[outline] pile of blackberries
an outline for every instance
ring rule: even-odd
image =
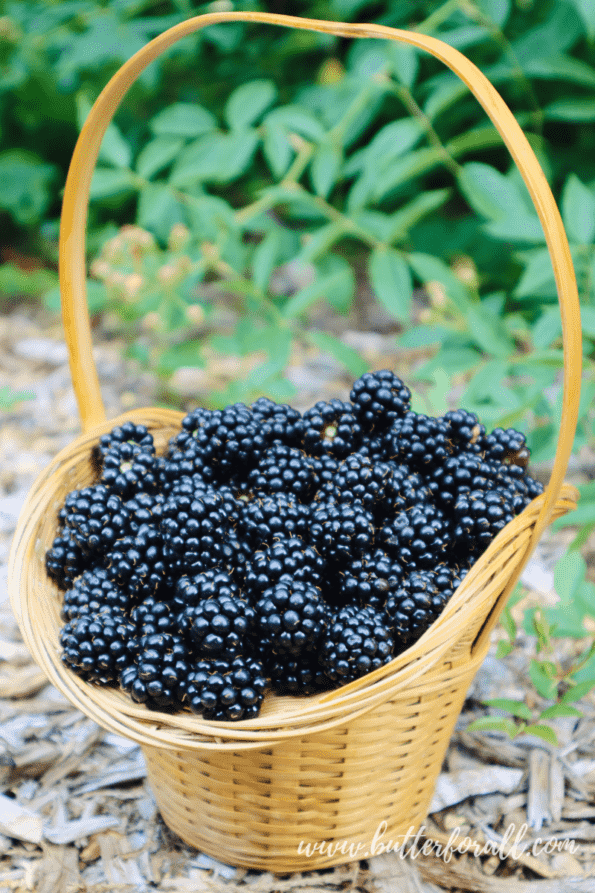
[[[208,719],[229,721],[256,717],[266,690],[299,696],[341,686],[381,666],[409,647],[436,619],[466,573],[496,534],[543,489],[525,473],[529,456],[524,437],[514,430],[495,429],[490,435],[474,414],[458,409],[436,419],[410,411],[410,391],[392,371],[366,373],[354,383],[349,401],[319,402],[304,413],[264,398],[218,410],[199,408],[189,413],[163,455],[158,455],[147,428],[127,422],[101,438],[91,457],[97,482],[68,495],[59,514],[59,532],[46,556],[47,572],[63,592],[62,661],[87,681],[120,686],[134,701],[162,711],[188,708]]]

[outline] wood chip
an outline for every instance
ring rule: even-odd
[[[550,762],[549,755],[540,748],[534,748],[529,754],[529,786],[527,802],[527,820],[529,827],[538,830],[551,820],[551,816],[549,808],[549,782]]]
[[[500,767],[492,767],[490,772],[477,769],[464,769],[458,772],[441,774],[438,779],[429,812],[433,813],[460,802],[468,797],[489,794],[494,792],[511,793],[517,788],[523,775],[523,771],[519,769]]]
[[[14,838],[36,844],[41,842],[43,830],[43,819],[41,815],[21,805],[15,800],[4,794],[0,794],[0,832]]]

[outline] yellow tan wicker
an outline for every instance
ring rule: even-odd
[[[397,845],[410,830],[414,833],[425,818],[447,746],[469,686],[489,647],[489,636],[510,593],[548,521],[574,508],[577,492],[563,482],[577,422],[582,350],[578,298],[568,244],[559,214],[544,175],[514,116],[483,74],[459,52],[431,37],[381,26],[308,20],[264,13],[215,13],[190,19],[155,38],[119,70],[96,101],[77,143],[66,185],[61,225],[60,270],[64,326],[70,354],[72,375],[84,433],[58,455],[34,485],[19,520],[10,560],[10,595],[27,646],[53,683],[80,709],[99,724],[142,744],[151,783],[165,822],[187,842],[229,864],[281,872],[314,869],[369,856],[381,845]],[[59,652],[59,592],[46,576],[43,557],[57,531],[57,511],[69,491],[91,483],[90,449],[100,436],[127,418],[148,426],[160,446],[165,446],[183,414],[157,408],[140,409],[106,421],[93,356],[85,287],[85,232],[90,184],[102,137],[123,95],[147,65],[175,41],[208,25],[228,21],[244,21],[310,30],[349,37],[397,40],[415,46],[440,59],[466,83],[498,129],[526,183],[542,223],[553,263],[563,324],[564,360],[563,414],[555,461],[547,490],[502,531],[471,570],[440,617],[415,645],[382,669],[330,693],[300,698],[267,697],[259,718],[235,723],[210,722],[186,712],[174,715],[149,711],[118,691],[85,684],[61,663]]]

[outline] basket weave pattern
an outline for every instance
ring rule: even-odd
[[[468,688],[489,647],[489,635],[545,524],[575,507],[576,489],[562,483],[572,444],[578,410],[581,347],[578,299],[566,236],[544,176],[516,121],[483,75],[457,51],[429,37],[382,27],[313,21],[258,13],[215,13],[187,21],[156,38],[121,68],[96,102],[78,142],[66,187],[62,219],[60,271],[64,319],[74,385],[85,432],[57,457],[35,483],[20,518],[12,549],[9,581],[12,605],[29,649],[51,680],[77,706],[102,726],[141,743],[147,762],[149,779],[165,822],[187,842],[231,864],[282,872],[319,868],[366,856],[378,827],[385,822],[383,842],[416,831],[427,813],[437,777]],[[101,435],[127,419],[147,425],[161,450],[178,427],[183,414],[157,408],[139,409],[107,422],[92,358],[89,320],[85,300],[85,226],[90,182],[101,139],[123,95],[147,64],[175,40],[204,26],[225,20],[263,22],[356,37],[388,38],[415,44],[441,59],[465,80],[499,129],[523,175],[544,226],[559,291],[564,334],[565,368],[562,427],[549,488],[500,533],[468,574],[434,625],[411,648],[384,667],[333,692],[298,698],[267,696],[257,719],[233,723],[209,722],[189,713],[168,714],[147,710],[119,690],[88,685],[65,667],[59,658],[60,593],[46,575],[44,559],[57,531],[57,514],[68,492],[94,482],[89,452]],[[332,843],[338,849],[308,855],[299,844]]]

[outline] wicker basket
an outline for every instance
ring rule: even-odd
[[[60,272],[65,332],[70,352],[72,375],[84,433],[57,457],[35,483],[21,515],[11,555],[10,586],[12,604],[28,648],[51,680],[78,708],[101,725],[141,743],[147,762],[149,779],[166,823],[186,842],[230,864],[281,872],[320,868],[372,855],[382,843],[395,845],[424,821],[448,743],[468,688],[489,647],[489,637],[508,596],[547,522],[575,507],[576,491],[563,483],[577,419],[580,382],[581,340],[578,298],[568,244],[556,205],[537,161],[513,115],[481,72],[457,51],[433,38],[380,26],[317,21],[259,13],[213,13],[186,21],[153,40],[118,71],[95,103],[76,146],[66,186],[61,227]],[[205,26],[230,20],[266,23],[346,36],[397,40],[427,51],[449,66],[468,85],[501,134],[525,180],[544,227],[556,277],[563,323],[565,366],[562,429],[548,489],[502,531],[471,570],[439,618],[412,648],[375,672],[333,692],[302,698],[266,697],[260,717],[237,723],[209,722],[187,712],[173,715],[145,710],[116,689],[104,689],[84,683],[61,663],[59,651],[59,593],[45,573],[44,556],[57,531],[56,514],[68,492],[93,481],[89,451],[101,435],[127,418],[149,426],[158,445],[165,446],[183,414],[156,408],[141,409],[106,422],[92,350],[85,286],[85,231],[90,183],[102,137],[123,95],[147,65],[175,41]]]

